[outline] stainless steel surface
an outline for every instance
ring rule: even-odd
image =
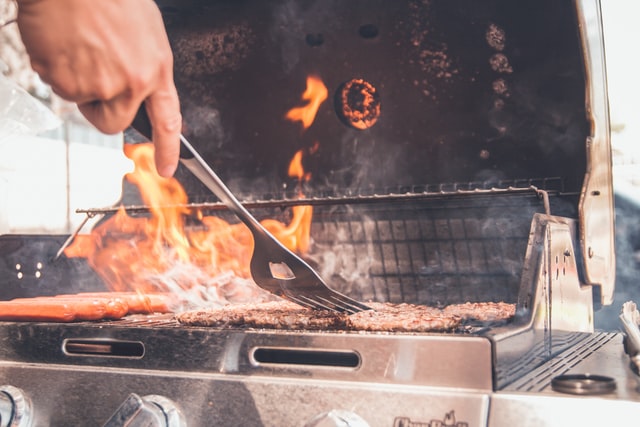
[[[103,427],[122,427],[126,426],[137,427],[167,427],[163,413],[156,405],[145,402],[141,397],[132,392],[117,409],[114,413],[103,425]]]
[[[506,327],[493,328],[488,334],[494,339],[496,363],[496,386],[501,388],[525,374],[524,366],[532,367],[542,363],[559,352],[574,346],[589,333],[594,331],[593,317],[592,296],[589,288],[582,285],[576,263],[576,257],[578,244],[575,231],[576,227],[575,221],[565,218],[541,214],[536,214],[533,219],[524,262],[516,316],[516,320]]]
[[[154,394],[170,399],[181,409],[188,426],[233,425],[241,421],[244,426],[301,426],[326,412],[344,410],[355,413],[371,426],[392,426],[397,419],[425,420],[440,419],[453,410],[459,420],[480,426],[486,416],[486,395],[492,388],[492,353],[490,341],[482,336],[440,335],[281,332],[181,328],[170,316],[140,317],[122,322],[87,323],[64,325],[11,324],[3,338],[9,345],[1,349],[0,378],[28,390],[34,401],[36,426],[102,425],[132,392],[139,396]],[[260,363],[251,356],[260,348],[324,352],[347,351],[358,354],[360,362],[354,367],[330,366],[310,361],[298,363]],[[61,349],[60,340],[62,336],[88,339],[140,341],[144,344],[144,357],[93,355],[68,355]],[[474,363],[470,364],[467,357],[456,356],[474,354]]]
[[[171,400],[161,395],[147,395],[142,398],[143,400],[160,408],[164,416],[166,427],[186,427],[186,420],[179,406]]]
[[[491,339],[475,334],[401,334],[251,330],[184,327],[167,315],[155,317],[144,316],[112,322],[65,324],[1,324],[0,332],[7,345],[0,349],[0,360],[18,363],[94,368],[98,366],[105,368],[161,371],[222,373],[231,379],[246,376],[262,376],[272,378],[290,378],[345,381],[363,383],[370,382],[407,385],[429,385],[437,387],[470,387],[476,389],[491,389],[493,385],[492,362],[493,356]],[[100,343],[105,346],[109,343],[138,342],[145,351],[142,357],[137,350],[133,354],[119,353],[70,353],[64,351],[63,343],[69,339]],[[255,356],[256,352],[268,349],[298,357],[293,361],[265,360]],[[335,361],[336,353],[356,355],[358,363],[347,362],[333,366],[324,360]],[[451,355],[474,354],[474,364],[469,364],[466,358]],[[310,353],[314,357],[304,358],[305,351]]]
[[[426,386],[414,387],[372,382],[356,383],[339,379],[324,381],[308,378],[286,378],[257,375],[230,377],[222,373],[187,372],[78,367],[66,369],[51,365],[12,366],[2,362],[0,366],[5,377],[34,391],[35,420],[34,427],[60,427],[92,425],[101,425],[131,392],[142,393],[149,391],[162,394],[181,404],[189,427],[241,425],[245,427],[300,427],[314,419],[320,414],[334,410],[345,410],[356,414],[372,427],[392,427],[398,422],[430,422],[434,420],[444,420],[453,410],[456,420],[472,426],[485,426],[489,408],[489,392],[485,390],[440,388]]]
[[[619,334],[594,334],[583,346],[569,349],[552,358],[515,383],[494,394],[491,400],[491,413],[487,426],[498,427],[513,425],[528,427],[600,426],[626,420],[633,424],[640,409],[640,393],[635,375],[628,366],[623,347],[623,336]],[[603,395],[586,397],[556,392],[552,389],[551,382],[556,375],[573,375],[575,374],[600,375],[613,378],[616,384],[615,391]]]
[[[580,0],[575,2],[584,55],[586,80],[586,106],[591,129],[590,135],[587,139],[587,170],[582,189],[579,206],[580,221],[579,230],[581,250],[584,255],[585,280],[587,284],[599,287],[601,305],[608,305],[612,304],[615,282],[614,225],[615,221],[612,174],[612,154],[605,62],[604,41],[599,0]]]
[[[257,285],[270,292],[306,307],[319,310],[327,310],[339,312],[355,313],[370,308],[365,305],[328,287],[323,280],[313,268],[281,243],[258,222],[256,218],[249,213],[185,138],[181,134],[181,143],[188,151],[192,157],[188,158],[181,156],[180,162],[185,166],[231,210],[250,230],[254,240],[253,251],[250,263],[251,275]]]
[[[536,271],[546,282],[537,287],[543,294],[542,298],[546,299],[546,303],[535,305],[543,308],[546,312],[538,312],[533,316],[542,321],[535,327],[541,330],[547,327],[555,331],[593,332],[594,328],[593,315],[593,302],[592,291],[581,283],[578,267],[579,260],[578,243],[575,237],[577,233],[577,226],[576,222],[564,218],[552,217],[541,218],[539,225],[544,231],[538,231],[544,238],[538,239],[536,243],[542,243],[542,255]]]
[[[591,334],[582,347],[571,348],[552,357],[515,383],[501,389],[479,388],[468,386],[441,386],[431,383],[428,377],[411,385],[386,381],[379,377],[371,377],[365,381],[353,381],[347,376],[341,376],[343,369],[323,368],[255,370],[246,369],[241,373],[229,375],[221,366],[191,371],[185,369],[102,366],[95,363],[80,364],[0,362],[0,372],[4,381],[10,382],[29,392],[34,402],[34,426],[102,425],[131,393],[142,395],[149,393],[160,394],[181,406],[188,426],[230,425],[281,427],[299,427],[330,411],[347,411],[356,415],[372,427],[383,427],[429,425],[455,425],[502,427],[517,425],[527,427],[586,426],[607,425],[613,415],[629,419],[640,410],[640,399],[635,376],[626,366],[621,334]],[[556,375],[585,373],[614,378],[617,386],[615,391],[604,395],[585,397],[556,392],[551,387],[551,381]],[[386,360],[408,368],[442,362],[423,357],[420,365],[402,365],[396,355]],[[454,348],[445,346],[437,350],[443,360],[457,353]],[[229,351],[226,366],[234,365],[233,359],[244,352]],[[386,345],[375,348],[370,347],[371,354],[391,346]],[[471,350],[464,353],[464,361],[469,365],[468,355],[476,353]],[[323,372],[336,370],[334,375]]]

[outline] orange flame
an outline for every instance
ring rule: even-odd
[[[310,75],[307,79],[307,86],[305,91],[302,96],[302,99],[308,101],[307,105],[289,110],[285,117],[289,120],[294,121],[301,121],[304,129],[308,129],[315,119],[315,117],[320,106],[328,97],[328,90],[322,81],[318,78]]]
[[[291,223],[286,227],[281,223],[277,221],[267,219],[262,222],[263,226],[273,234],[289,249],[297,248],[297,251],[304,254],[308,251],[310,242],[310,236],[311,222],[313,214],[313,207],[309,205],[302,205],[292,207],[293,215]],[[310,179],[311,174],[305,174],[302,164],[302,159],[303,151],[299,150],[294,156],[289,165],[289,176],[297,178],[301,181]],[[300,192],[299,197],[304,199],[304,195]]]
[[[203,293],[203,280],[216,282],[215,278],[226,277],[213,298],[221,303],[267,300],[271,297],[251,282],[249,266],[253,248],[252,236],[243,223],[231,224],[215,216],[205,216],[186,207],[186,193],[176,178],[163,178],[156,174],[153,159],[153,146],[149,144],[125,144],[125,154],[135,162],[134,172],[126,176],[127,180],[137,185],[141,192],[141,197],[150,210],[149,217],[132,217],[122,207],[111,217],[99,224],[87,235],[83,234],[76,236],[74,243],[64,250],[67,257],[84,257],[112,291],[173,292],[180,294],[191,292]],[[302,253],[308,251],[311,216],[308,207],[295,206],[290,224],[286,225],[277,220],[264,220],[263,225],[290,250]],[[189,216],[201,222],[198,227],[187,227],[184,219]]]
[[[135,167],[133,172],[124,176],[126,180],[137,186],[144,204],[149,207],[149,215],[132,216],[121,206],[114,215],[100,222],[89,234],[79,234],[64,252],[67,257],[83,257],[112,291],[161,292],[174,292],[178,298],[196,305],[221,305],[231,302],[265,301],[274,297],[256,286],[250,278],[249,266],[253,248],[253,241],[250,231],[241,223],[230,224],[218,217],[205,215],[200,211],[189,208],[186,191],[175,178],[162,178],[156,172],[153,157],[153,145],[148,144],[124,144],[125,155],[133,160]],[[293,206],[291,219],[288,225],[274,219],[263,220],[262,224],[288,249],[303,254],[309,250],[311,222],[313,213],[312,206]],[[307,89],[302,98],[310,101],[308,106],[291,109],[287,116],[293,120],[301,120],[306,129],[311,124],[319,106],[327,96],[326,86],[318,79],[309,76]],[[305,172],[302,163],[304,151],[300,150],[293,157],[289,166],[289,175],[302,183],[312,176]],[[318,142],[308,152],[318,150]],[[304,197],[300,189],[299,197]]]

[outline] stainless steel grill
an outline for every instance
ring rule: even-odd
[[[468,322],[448,333],[391,333],[187,327],[178,323],[171,314],[127,316],[120,320],[68,323],[38,322],[0,322],[0,385],[0,413],[20,401],[33,426],[134,425],[359,426],[429,427],[599,425],[613,413],[632,418],[640,401],[619,334],[594,332],[594,310],[613,298],[614,268],[610,145],[599,6],[596,0],[511,2],[502,0],[385,2],[376,0],[338,1],[160,1],[161,6],[176,59],[176,81],[182,98],[186,135],[257,217],[289,221],[293,206],[313,205],[309,261],[333,288],[358,300],[438,306],[467,302],[505,301],[516,305],[515,318],[500,322]],[[83,259],[67,258],[63,250],[76,236],[13,236],[0,236],[0,295],[2,299],[107,289]],[[339,89],[356,77],[379,90],[380,118],[365,130],[352,128],[339,110]],[[301,134],[298,124],[284,122],[284,112],[297,103],[308,75],[321,76],[333,98],[319,109],[313,126]],[[176,175],[191,197],[185,209],[233,221],[233,217],[181,168]],[[125,180],[120,207],[78,209],[89,217],[111,217],[123,208],[132,217],[149,217],[151,207],[141,204],[138,190]],[[301,185],[283,174],[290,157],[302,149],[305,169],[313,178],[303,184],[304,200],[297,197]],[[578,388],[608,378],[600,387],[557,391],[552,382],[567,374]],[[572,418],[552,414],[564,406],[575,408]],[[194,213],[186,227],[204,227]],[[583,393],[602,393],[586,400]]]

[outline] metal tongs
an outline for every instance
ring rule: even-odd
[[[254,246],[250,267],[252,278],[258,286],[274,294],[311,309],[350,313],[371,309],[363,304],[329,288],[315,271],[303,260],[285,247],[250,214],[203,159],[183,135],[180,134],[180,162],[190,171],[228,207],[249,229],[253,236]],[[151,139],[151,124],[143,104],[139,110],[131,126],[135,130],[147,138]]]

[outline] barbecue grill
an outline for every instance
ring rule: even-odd
[[[594,331],[594,314],[600,306],[612,304],[615,277],[614,220],[608,113],[600,6],[597,0],[502,1],[375,0],[159,1],[175,57],[175,77],[182,101],[184,133],[255,216],[287,222],[297,206],[312,206],[308,260],[332,288],[360,301],[406,303],[441,307],[456,303],[499,301],[515,305],[515,317],[503,322],[468,322],[452,331],[427,333],[288,330],[184,326],[171,313],[127,315],[119,320],[67,322],[0,322],[0,423],[19,426],[124,425],[185,426],[428,426],[432,427],[597,425],[637,413],[640,403],[636,379],[625,355],[622,334]],[[85,259],[65,252],[84,230],[70,235],[0,235],[1,299],[110,290],[109,286]],[[202,214],[234,221],[233,216],[185,169],[175,175],[190,196],[185,208],[197,213],[184,227],[200,228]],[[124,181],[120,207],[78,207],[78,212],[107,221],[123,211],[132,218],[147,218],[154,207],[142,202],[139,189]],[[311,77],[321,81],[328,92],[309,127],[286,117],[289,110],[299,104]],[[305,175],[289,177],[287,165],[295,152],[301,152]],[[125,132],[126,143],[139,142],[134,132]]]

